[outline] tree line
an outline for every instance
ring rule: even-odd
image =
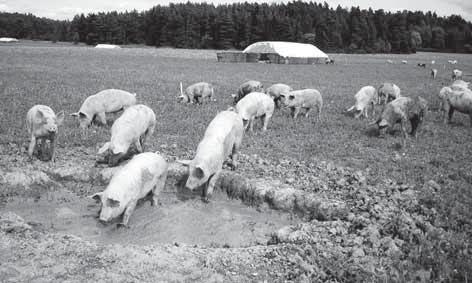
[[[287,41],[311,43],[328,52],[377,53],[410,53],[419,50],[458,52],[472,52],[472,23],[464,20],[461,16],[455,15],[440,17],[434,13],[415,11],[387,12],[383,10],[362,9],[355,7],[348,9],[339,6],[335,9],[324,3],[294,1],[280,4],[238,3],[226,5],[218,5],[199,3],[170,4],[166,6],[158,5],[146,11],[115,12],[83,14],[77,15],[70,21],[60,21],[37,17],[31,14],[7,13],[0,13],[0,35],[18,38],[59,41],[82,42],[92,45],[99,43],[124,44],[144,44],[158,47],[165,46],[181,48],[220,49],[243,49],[250,44],[259,41]]]

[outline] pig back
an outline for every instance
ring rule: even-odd
[[[114,199],[118,200],[124,204],[144,198],[154,187],[162,176],[166,176],[168,167],[167,162],[160,155],[150,152],[149,152],[136,155],[113,176],[106,191],[107,195]]]
[[[91,115],[98,113],[105,112],[115,112],[121,110],[122,108],[136,104],[136,99],[135,95],[125,91],[116,89],[108,89],[100,92],[94,95],[88,97],[84,102],[80,110],[82,112]]]

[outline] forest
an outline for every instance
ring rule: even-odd
[[[393,13],[382,10],[362,9],[358,7],[344,8],[340,6],[334,8],[325,3],[295,1],[281,4],[238,3],[223,5],[216,5],[205,3],[192,3],[159,5],[145,11],[95,13],[76,15],[72,20],[62,21],[36,17],[36,15],[0,12],[0,37],[13,37],[21,39],[80,42],[92,45],[99,43],[123,44],[144,44],[150,46],[201,49],[243,49],[250,44],[259,41],[288,41],[310,43],[327,52],[366,53],[412,53],[419,51],[452,52],[472,53],[472,23],[465,20],[459,15],[440,17],[436,13],[405,10]]]

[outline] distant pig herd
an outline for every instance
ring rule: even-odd
[[[106,189],[91,197],[101,203],[100,220],[106,222],[123,215],[121,225],[126,226],[138,200],[152,193],[152,204],[156,204],[159,193],[164,187],[167,176],[168,165],[164,158],[156,153],[145,152],[145,143],[153,134],[156,124],[156,115],[150,107],[137,103],[136,94],[116,89],[108,89],[87,97],[78,112],[70,114],[78,119],[81,129],[85,130],[93,123],[106,125],[106,114],[123,110],[121,116],[115,120],[111,128],[111,139],[99,149],[98,154],[101,158],[97,162],[115,166],[126,160],[131,159],[115,173]],[[262,131],[266,131],[275,109],[283,108],[290,109],[291,115],[294,119],[302,112],[307,118],[311,110],[316,110],[316,116],[313,120],[319,123],[324,101],[319,91],[315,89],[294,90],[286,84],[277,83],[264,90],[263,83],[256,81],[247,81],[238,87],[236,93],[231,95],[234,105],[216,115],[208,126],[192,160],[177,161],[188,167],[188,177],[185,187],[191,190],[204,186],[203,200],[208,202],[224,163],[234,171],[238,164],[238,152],[242,142],[244,131],[253,131],[255,120],[259,118],[262,122]],[[391,128],[399,122],[404,138],[408,138],[407,123],[411,126],[410,134],[416,136],[417,131],[423,120],[428,107],[427,101],[421,97],[413,98],[402,96],[399,87],[392,83],[384,83],[380,87],[366,86],[360,89],[354,96],[355,104],[347,109],[346,113],[353,113],[356,118],[363,117],[368,118],[369,108],[375,117],[375,105],[382,105],[382,111],[370,125],[376,125],[378,129]],[[43,160],[55,160],[55,151],[58,129],[64,119],[63,110],[56,115],[50,107],[43,105],[35,105],[27,112],[27,126],[31,139],[28,149],[28,154],[31,159],[35,153]],[[455,80],[453,84],[442,89],[439,93],[445,122],[450,120],[455,110],[469,115],[472,123],[472,93],[467,82]],[[184,90],[181,82],[177,101],[181,103],[199,104],[216,100],[213,86],[205,82],[200,82],[189,86]]]

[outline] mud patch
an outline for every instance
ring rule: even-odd
[[[100,206],[91,199],[80,197],[70,192],[58,191],[43,194],[38,198],[12,198],[0,208],[0,212],[10,211],[24,218],[26,222],[37,230],[58,233],[71,234],[85,239],[105,244],[125,244],[146,245],[162,243],[176,244],[181,243],[217,247],[243,247],[267,243],[271,233],[284,226],[298,223],[298,219],[289,214],[271,210],[259,211],[254,208],[246,206],[239,201],[230,200],[222,193],[216,193],[210,203],[203,203],[200,199],[189,194],[184,195],[166,192],[160,194],[158,207],[152,207],[149,201],[142,201],[132,216],[130,222],[130,228],[117,228],[115,224],[104,225],[98,222],[97,217]]]

